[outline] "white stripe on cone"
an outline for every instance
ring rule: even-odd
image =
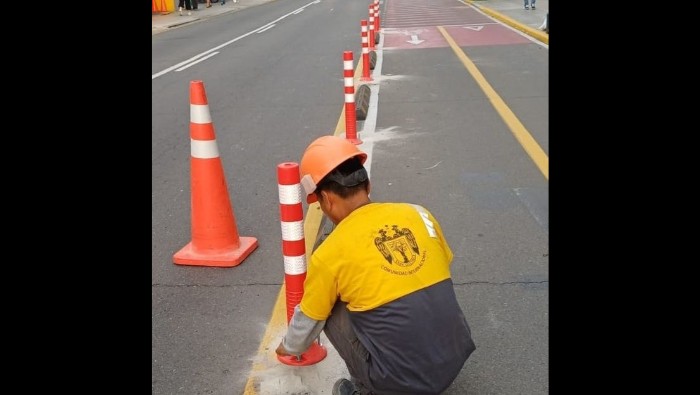
[[[193,158],[204,159],[218,158],[219,156],[218,146],[217,145],[216,140],[197,140],[191,139],[191,155]]]
[[[203,124],[212,123],[212,121],[208,105],[190,104],[190,122],[198,124]]]

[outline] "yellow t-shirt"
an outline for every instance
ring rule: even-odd
[[[404,203],[371,203],[357,209],[341,221],[311,256],[304,285],[304,293],[299,307],[305,315],[316,320],[326,320],[338,298],[347,303],[349,311],[367,311],[434,284],[450,277],[449,265],[454,255],[443,236],[441,228],[431,213],[421,206]]]

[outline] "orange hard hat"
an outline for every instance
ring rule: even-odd
[[[359,150],[356,145],[344,138],[332,135],[327,135],[316,139],[307,147],[302,157],[300,165],[300,171],[301,183],[307,195],[307,203],[313,203],[317,201],[316,195],[314,193],[319,182],[340,164],[353,157],[357,157],[362,165],[367,160],[367,154]]]

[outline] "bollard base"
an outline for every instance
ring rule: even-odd
[[[295,356],[277,356],[278,360],[283,363],[288,365],[299,366],[306,366],[315,364],[323,360],[327,356],[327,352],[326,348],[320,345],[315,341],[305,353],[301,354],[299,359]]]

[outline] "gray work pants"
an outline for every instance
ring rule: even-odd
[[[358,389],[360,389],[363,395],[372,395],[369,377],[369,366],[370,354],[359,340],[356,335],[350,321],[350,316],[345,303],[338,300],[332,310],[330,317],[327,318],[324,329],[324,333],[345,362],[353,382]]]

